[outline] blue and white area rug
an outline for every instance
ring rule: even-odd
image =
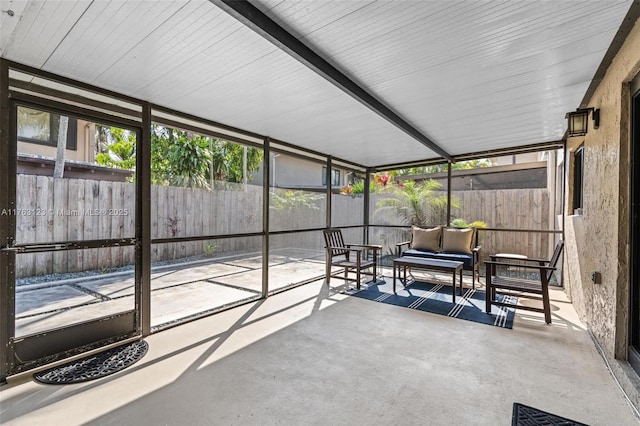
[[[485,313],[485,292],[481,290],[474,290],[470,288],[464,288],[462,298],[459,294],[459,288],[456,289],[456,303],[452,303],[452,286],[416,281],[405,287],[397,283],[396,294],[393,294],[392,279],[387,277],[387,282],[381,281],[370,283],[359,291],[355,289],[348,291],[347,294],[357,297],[374,301],[462,319],[475,322],[512,329],[515,309],[496,306],[492,306],[491,314]],[[514,304],[518,297],[498,295],[498,300],[504,300]]]

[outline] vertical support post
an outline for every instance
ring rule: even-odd
[[[568,171],[569,171],[568,162],[567,141],[565,138],[563,145],[563,166],[562,193],[563,193],[562,200],[562,238],[565,243],[565,250],[563,250],[566,254],[566,243],[565,232],[566,224],[565,226],[566,210],[565,212],[566,206],[568,193],[567,188],[568,178],[569,180]],[[564,287],[564,261],[562,267],[562,272],[560,275],[560,286]],[[563,259],[567,258],[562,254],[561,255]]]
[[[448,160],[447,182],[447,210],[446,225],[448,226],[451,222],[451,197],[452,175],[452,162]]]
[[[332,157],[328,155],[327,159],[326,176],[326,194],[327,198],[326,203],[326,228],[331,228],[332,224],[332,179]]]
[[[147,337],[151,332],[151,207],[151,105],[146,101],[142,106],[141,137],[137,140],[136,171],[137,175],[136,198],[136,291],[140,295],[136,297],[137,313],[141,316],[140,323],[142,335]]]
[[[565,235],[565,218],[568,212],[565,211],[567,203],[568,192],[567,189],[567,185],[569,178],[568,155],[567,146],[567,142],[565,138],[563,146],[563,168],[562,175],[563,173],[562,186],[562,223],[562,237],[564,241]]]
[[[369,235],[370,213],[370,183],[371,175],[374,171],[370,168],[367,168],[365,172],[364,187],[364,205],[363,222],[364,226],[363,233],[363,238],[364,244],[369,244]]]
[[[270,138],[264,138],[263,169],[263,211],[262,220],[263,224],[262,247],[262,297],[267,299],[269,288],[269,240],[270,214],[269,210],[270,204],[270,193],[271,159]]]
[[[11,159],[11,153],[16,148],[10,148],[13,138],[10,134],[10,122],[9,89],[9,69],[7,61],[0,58],[0,168],[3,172],[0,176],[0,212],[4,209],[8,211],[15,208],[15,193],[12,189],[11,181],[15,184],[15,176],[16,158]],[[15,315],[14,297],[15,293],[15,278],[14,274],[15,254],[10,251],[0,252],[0,314],[0,373],[0,382],[6,382],[6,378],[10,373],[13,357],[9,338],[14,335]],[[15,215],[0,215],[0,248],[12,245],[15,232]]]

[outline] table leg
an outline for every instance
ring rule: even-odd
[[[373,269],[373,281],[374,283],[377,282],[377,252],[374,248],[373,253],[373,262],[374,260]]]
[[[397,266],[395,262],[393,264],[393,289],[394,295],[396,292],[396,268]]]
[[[460,296],[464,295],[463,294],[463,271],[464,270],[460,269],[460,278],[459,276],[460,282]]]
[[[453,287],[452,296],[452,300],[455,305],[456,301],[456,272],[454,269],[453,276]]]

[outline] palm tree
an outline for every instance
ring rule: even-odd
[[[393,195],[393,197],[378,200],[376,213],[390,210],[401,217],[403,222],[410,225],[414,225],[422,227],[426,227],[435,219],[440,219],[442,212],[446,210],[447,204],[447,197],[444,195],[436,195],[433,193],[441,188],[441,184],[431,179],[418,184],[412,180],[405,181],[402,186],[392,187],[390,191]],[[452,198],[452,206],[456,207],[456,203]]]

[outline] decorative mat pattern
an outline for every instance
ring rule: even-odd
[[[370,283],[359,291],[354,289],[347,291],[347,294],[357,297],[384,303],[462,319],[485,324],[512,329],[515,309],[496,306],[492,306],[491,314],[485,313],[485,291],[468,288],[463,288],[463,297],[459,296],[459,287],[456,291],[456,304],[452,300],[452,288],[448,285],[429,283],[421,281],[415,281],[406,287],[397,284],[397,293],[393,294],[392,279],[387,279],[388,282],[382,281]],[[509,303],[515,303],[518,299],[513,296],[506,296],[498,295],[499,299],[510,298]]]
[[[66,384],[77,383],[97,379],[117,372],[132,365],[139,360],[147,353],[148,345],[145,341],[141,340],[114,348],[50,369],[33,374],[35,379],[43,383],[50,384]]]
[[[518,403],[513,403],[512,426],[536,426],[540,425],[551,426],[588,426],[583,423],[578,422],[562,417],[528,406]]]

